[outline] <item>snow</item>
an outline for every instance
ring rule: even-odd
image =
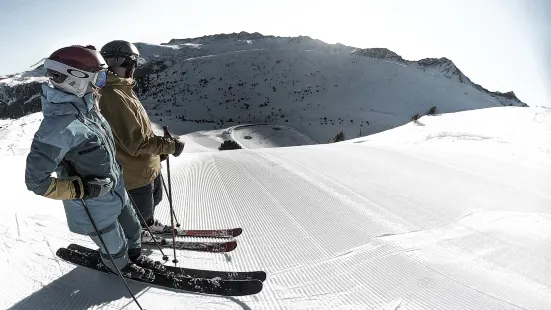
[[[274,125],[253,124],[209,130],[188,127],[179,120],[156,122],[155,129],[160,134],[160,124],[167,125],[174,132],[195,130],[180,137],[187,143],[183,155],[171,161],[176,216],[183,227],[202,229],[239,226],[245,229],[235,250],[227,254],[205,253],[176,250],[181,265],[220,270],[265,270],[268,276],[261,293],[253,296],[227,298],[174,292],[132,283],[131,287],[145,309],[408,309],[549,309],[551,305],[551,247],[551,217],[548,211],[551,202],[550,109],[539,108],[493,107],[484,109],[426,116],[396,128],[368,136],[336,143],[320,144],[293,126],[281,125],[274,136]],[[38,113],[16,120],[0,122],[0,154],[5,177],[0,178],[0,186],[3,190],[0,227],[1,243],[0,270],[9,283],[0,294],[0,309],[137,309],[119,279],[69,264],[55,257],[55,250],[72,242],[94,247],[86,237],[69,233],[61,203],[37,196],[26,190],[24,183],[25,158],[42,115]],[[246,149],[218,151],[219,143],[231,137]],[[160,220],[170,222],[166,195],[158,210]],[[160,252],[152,248],[148,253],[155,259],[161,260]],[[300,137],[304,145],[295,147],[291,141]]]
[[[527,164],[531,164],[533,159],[537,158],[546,159],[551,153],[551,110],[543,107],[537,108],[502,107],[498,108],[491,108],[432,116],[425,116],[418,120],[388,131],[367,137],[352,139],[345,143],[359,143],[366,142],[382,144],[403,145],[415,147],[421,145],[426,148],[437,150],[441,148],[457,150],[494,158],[514,160]]]
[[[231,271],[266,270],[268,277],[260,295],[230,298],[181,293],[131,283],[131,288],[145,309],[414,309],[551,309],[551,248],[550,186],[551,182],[551,109],[509,106],[519,102],[480,91],[448,58],[407,61],[387,49],[357,49],[338,44],[329,45],[305,36],[292,39],[241,33],[171,41],[167,44],[136,43],[141,53],[140,66],[164,69],[150,77],[142,100],[159,135],[164,124],[186,143],[183,155],[170,159],[176,217],[183,227],[193,229],[243,227],[236,250],[223,254],[176,251],[180,266]],[[55,257],[56,250],[73,242],[96,248],[88,238],[68,232],[62,203],[34,195],[24,185],[25,160],[43,114],[35,113],[18,119],[0,120],[0,158],[5,177],[1,178],[0,272],[10,283],[0,294],[0,309],[138,309],[119,279],[69,264]],[[43,72],[38,70],[0,77],[0,92],[41,79]],[[170,224],[167,194],[156,211],[158,219]],[[235,140],[243,149],[217,151],[225,140]],[[162,257],[160,251],[148,246],[146,253],[159,261]],[[329,143],[342,130],[347,141]],[[436,115],[425,115],[435,105]],[[29,91],[29,101],[38,96]],[[414,113],[422,117],[412,122]]]
[[[258,123],[282,124],[295,128],[317,141],[326,142],[332,140],[342,130],[347,139],[354,138],[384,131],[408,123],[415,114],[426,115],[432,107],[436,107],[437,114],[509,105],[522,105],[514,100],[495,96],[478,88],[448,59],[428,59],[417,61],[406,61],[391,51],[384,49],[371,49],[359,50],[339,45],[330,45],[307,37],[289,38],[264,38],[242,44],[244,40],[219,39],[197,39],[202,45],[198,48],[190,48],[190,42],[174,40],[167,46],[145,45],[140,47],[145,55],[165,55],[157,59],[168,64],[161,72],[152,74],[145,80],[141,95],[149,111],[165,111],[164,120],[182,118],[181,122],[210,121],[209,125],[200,130],[220,129],[241,124]],[[186,134],[194,131],[186,130],[178,133]]]
[[[249,149],[258,148],[281,147],[296,146],[317,144],[320,143],[311,138],[292,128],[285,126],[266,124],[251,124],[247,125],[239,125],[228,129],[231,140],[235,141],[243,148]]]

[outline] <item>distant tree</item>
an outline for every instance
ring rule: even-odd
[[[225,140],[218,149],[221,151],[224,150],[228,150],[241,149],[241,146],[236,142],[232,140]]]
[[[436,112],[436,107],[434,106],[429,110],[428,114],[430,115],[434,115]]]
[[[412,121],[416,121],[420,118],[419,114],[416,114],[412,117]]]
[[[343,141],[345,140],[345,136],[343,131],[342,131],[336,135],[333,140],[333,142],[338,142]]]

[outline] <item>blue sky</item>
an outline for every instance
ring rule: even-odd
[[[533,106],[551,106],[551,0],[387,0],[383,1],[361,0],[318,1],[280,0],[203,0],[199,1],[179,0],[131,0],[107,1],[57,0],[53,1],[31,0],[0,0],[0,75],[23,71],[58,48],[73,44],[92,44],[98,47],[113,39],[125,39],[133,42],[164,43],[173,38],[186,38],[211,34],[245,31],[282,36],[306,35],[331,43],[340,43],[361,48],[384,47],[391,49],[406,59],[413,60],[430,57],[448,57],[472,80],[491,90],[514,91],[520,99]]]

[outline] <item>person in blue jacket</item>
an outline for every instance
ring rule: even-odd
[[[44,117],[33,139],[26,163],[25,180],[28,189],[38,195],[62,201],[64,206],[69,230],[75,233],[89,236],[100,248],[102,262],[113,272],[117,273],[109,257],[109,252],[123,275],[152,281],[154,276],[152,270],[156,263],[141,254],[141,225],[127,195],[124,184],[121,168],[115,157],[115,145],[110,126],[98,110],[98,89],[105,85],[107,74],[107,66],[104,59],[93,46],[74,46],[62,47],[44,60],[44,66],[47,70],[48,81],[42,84],[41,98],[42,110]],[[93,219],[108,249],[103,247],[85,209],[85,203]],[[56,177],[51,176],[55,170]]]

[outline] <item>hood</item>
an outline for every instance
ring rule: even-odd
[[[71,114],[86,113],[91,110],[94,106],[95,99],[93,93],[90,93],[81,98],[69,93],[64,92],[54,88],[52,84],[48,82],[42,84],[42,95],[41,97],[42,109],[44,116],[66,115]]]

